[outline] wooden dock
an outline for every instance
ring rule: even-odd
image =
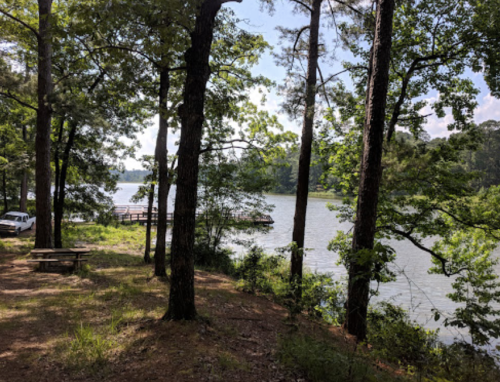
[[[143,212],[137,212],[137,206],[133,206],[134,208],[134,212],[116,213],[115,214],[119,222],[123,224],[132,223],[147,224],[147,209],[145,206]],[[262,225],[266,226],[274,224],[274,221],[270,215],[264,215],[250,216],[245,214],[239,213],[235,213],[231,215],[230,219],[236,222],[247,222],[252,223],[256,225]],[[153,211],[152,218],[152,224],[157,226],[158,218],[158,213]],[[174,215],[173,213],[167,213],[167,223],[173,223]],[[197,213],[197,218],[202,217],[204,213]]]

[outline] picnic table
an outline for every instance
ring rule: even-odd
[[[40,267],[38,268],[43,271],[47,270],[49,264],[53,264],[63,262],[72,262],[75,270],[80,269],[81,267],[81,263],[89,260],[82,258],[90,255],[90,249],[86,248],[57,248],[53,249],[47,248],[44,249],[35,249],[31,251],[31,255],[35,258],[32,260],[28,260],[28,262],[33,263],[39,263]]]

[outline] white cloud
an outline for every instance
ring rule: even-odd
[[[432,138],[441,137],[449,137],[453,132],[448,130],[447,126],[452,123],[454,120],[450,109],[445,109],[447,115],[443,118],[438,118],[431,106],[431,104],[437,101],[437,97],[433,97],[427,98],[428,105],[421,110],[420,114],[423,115],[433,114],[427,118],[427,122],[424,129],[429,133]],[[478,124],[491,119],[500,120],[500,100],[497,99],[490,94],[488,94],[478,101],[479,104],[475,111],[474,120]]]
[[[144,155],[153,155],[155,150],[158,131],[158,116],[155,116],[153,124],[149,126],[144,130],[137,135],[137,139],[141,147],[136,150],[136,159],[130,158],[124,161],[125,166],[128,170],[135,169],[142,169],[142,165],[140,159]],[[179,139],[179,134],[177,133],[174,134],[169,130],[168,142],[167,146],[170,154],[176,153],[177,149],[176,143]]]
[[[475,122],[479,124],[480,123],[490,120],[500,120],[500,101],[494,97],[490,94],[483,97],[482,101],[475,111]]]
[[[450,110],[446,110],[447,114],[444,118],[438,118],[435,112],[432,108],[432,104],[438,100],[438,96],[425,99],[427,102],[427,106],[424,107],[420,112],[421,115],[431,115],[427,119],[424,129],[428,132],[431,138],[442,137],[448,137],[452,132],[448,130],[447,126],[453,122],[453,118],[451,114],[450,115]]]

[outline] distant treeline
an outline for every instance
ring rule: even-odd
[[[473,185],[478,189],[500,184],[500,122],[494,121],[487,121],[478,126],[478,132],[481,136],[482,142],[477,151],[464,149],[461,162],[457,167],[455,171],[476,172],[478,176]],[[274,186],[271,192],[283,194],[292,194],[296,192],[299,156],[299,151],[287,151],[286,157],[275,164],[271,170],[274,181]],[[333,177],[324,177],[325,167],[321,162],[319,156],[313,154],[309,186],[310,192],[328,190],[334,192],[338,188],[338,180]],[[145,177],[149,172],[145,170],[127,170],[119,175],[119,182],[125,182],[142,183]],[[416,145],[424,145],[430,148],[435,147],[448,138],[441,138],[429,139],[425,141],[416,141],[409,133],[397,132],[397,139],[411,142]],[[460,135],[455,135],[456,139]]]
[[[454,134],[449,138],[437,138],[423,137],[423,140],[415,140],[411,134],[403,132],[397,132],[397,139],[419,147],[423,150],[437,147],[448,139],[455,139],[463,148],[461,156],[458,160],[454,171],[470,173],[474,172],[477,176],[471,185],[476,189],[487,188],[493,186],[500,185],[500,121],[490,120],[477,126],[478,141],[474,142],[467,141],[462,133]],[[275,185],[272,191],[276,193],[292,194],[296,192],[299,156],[299,151],[288,150],[285,158],[274,164],[280,165],[271,170]],[[309,187],[310,192],[319,191],[340,192],[339,180],[328,174],[328,160],[313,153],[311,164]]]
[[[144,181],[145,176],[149,174],[150,172],[146,170],[126,170],[122,173],[119,173],[119,182],[140,183]]]

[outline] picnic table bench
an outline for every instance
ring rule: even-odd
[[[72,262],[74,266],[75,270],[80,269],[82,261],[83,262],[89,261],[87,259],[83,259],[83,257],[90,256],[90,249],[86,248],[57,248],[53,249],[35,249],[31,251],[31,255],[36,259],[30,260],[27,262],[34,263],[39,263],[40,267],[40,270],[47,270],[49,264],[53,264],[63,262]]]

